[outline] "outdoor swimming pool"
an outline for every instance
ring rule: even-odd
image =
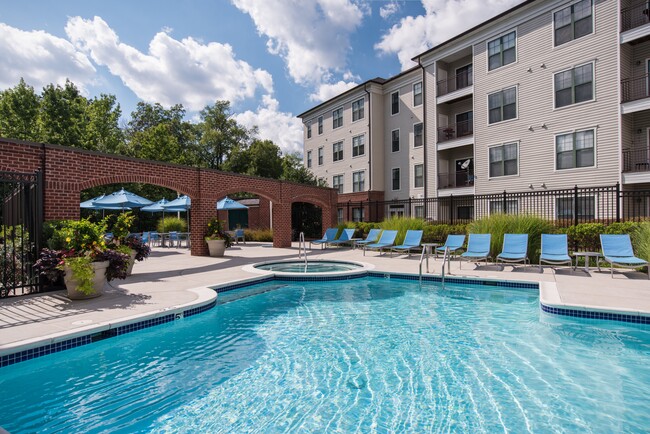
[[[609,321],[578,320],[541,313],[536,291],[492,286],[447,284],[443,291],[438,284],[372,277],[339,281],[291,282],[271,281],[258,288],[240,288],[243,298],[223,304],[199,315],[2,368],[0,382],[5,404],[0,412],[0,426],[14,434],[24,432],[324,432],[329,431],[356,432],[385,431],[406,432],[452,431],[471,432],[641,432],[650,426],[648,388],[650,380],[650,328]]]
[[[305,261],[295,260],[290,261],[283,261],[269,262],[255,265],[253,267],[261,270],[288,273],[323,273],[346,272],[356,270],[361,270],[365,267],[363,265],[351,262],[338,261],[314,260],[309,261],[305,267]]]

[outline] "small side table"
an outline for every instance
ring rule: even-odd
[[[421,243],[421,245],[423,249],[423,254],[426,255],[426,268],[428,274],[429,272],[429,257],[436,247],[438,247],[442,244],[438,243]]]
[[[357,242],[363,240],[363,238],[351,238],[350,240],[352,247],[353,250],[356,250],[357,248]]]
[[[596,258],[596,264],[599,272],[600,271],[601,271],[599,263],[599,258],[601,258],[602,254],[598,252],[574,252],[573,254],[576,258],[576,263],[573,268],[574,268],[574,271],[577,267],[577,257],[581,256],[585,258],[585,262],[584,271],[588,273],[589,273],[590,269],[589,268],[589,261],[591,257]]]

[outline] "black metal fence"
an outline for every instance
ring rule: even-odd
[[[631,5],[631,6],[621,9],[621,31],[623,32],[646,24],[650,22],[650,8],[647,0],[642,0]]]
[[[587,222],[596,222],[608,223],[624,221],[642,221],[650,218],[650,190],[623,191],[618,184],[613,186],[548,190],[536,190],[480,195],[454,195],[432,198],[412,198],[404,200],[350,202],[339,204],[344,220],[355,221],[378,222],[388,217],[395,216],[415,217],[442,224],[464,224],[494,213],[525,214],[534,215],[553,221],[559,226],[569,226]]]
[[[638,76],[621,80],[621,102],[623,103],[646,98],[650,96],[649,73],[644,75]]]
[[[28,293],[37,292],[40,288],[38,276],[33,270],[32,266],[40,251],[43,219],[42,194],[42,178],[40,172],[30,174],[0,171],[0,197],[1,201],[0,214],[0,298]]]

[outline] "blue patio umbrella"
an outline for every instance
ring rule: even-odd
[[[80,203],[80,208],[86,209],[97,210],[120,210],[124,209],[129,210],[132,208],[126,207],[95,204],[95,200],[96,201],[105,197],[105,195],[103,194],[94,198]]]
[[[182,195],[176,199],[168,202],[162,205],[166,212],[183,212],[187,211],[191,209],[191,199],[186,195]]]
[[[112,193],[101,198],[93,201],[93,205],[108,206],[116,207],[116,209],[137,208],[153,204],[153,202],[145,198],[130,192],[122,188],[120,191]]]
[[[248,209],[248,207],[226,196],[224,198],[217,202],[216,207],[217,210],[233,210]]]
[[[145,206],[141,208],[141,211],[152,212],[165,212],[166,210],[164,207],[164,205],[169,202],[164,198],[150,205]]]

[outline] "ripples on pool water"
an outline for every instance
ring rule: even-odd
[[[647,328],[619,323],[569,320],[540,313],[537,295],[532,291],[480,286],[448,286],[444,291],[432,284],[364,277],[348,281],[268,283],[276,289],[223,304],[196,316],[0,369],[0,388],[4,401],[0,415],[0,425],[13,434],[24,432],[334,432],[550,432],[640,432],[649,428],[650,334]]]
[[[296,273],[311,273],[334,272],[341,272],[354,270],[362,268],[362,266],[358,264],[341,262],[327,261],[308,262],[306,268],[304,262],[298,261],[287,261],[285,262],[279,262],[256,265],[255,268],[270,271]]]

